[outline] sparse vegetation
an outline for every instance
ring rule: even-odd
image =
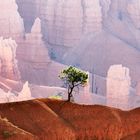
[[[5,131],[4,130],[2,134],[4,139],[7,139],[11,137],[14,133],[6,130]]]
[[[59,77],[63,80],[66,85],[68,89],[68,100],[66,100],[70,102],[72,97],[73,97],[73,91],[75,87],[84,86],[86,85],[88,78],[88,74],[85,72],[77,68],[71,66],[69,67],[66,69],[65,69],[62,71],[60,76]]]

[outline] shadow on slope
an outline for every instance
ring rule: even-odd
[[[70,103],[64,101],[60,101],[47,99],[37,99],[35,100],[27,101],[16,103],[0,104],[0,114],[1,118],[7,118],[11,125],[8,128],[3,125],[2,119],[0,119],[0,131],[1,133],[6,130],[9,131],[11,130],[15,132],[18,131],[17,136],[15,135],[14,140],[18,140],[18,136],[23,135],[19,132],[24,132],[26,138],[30,140],[34,139],[41,140],[125,140],[130,137],[134,139],[139,136],[140,126],[140,108],[130,111],[123,111],[113,108],[106,107],[97,105],[81,105]]]

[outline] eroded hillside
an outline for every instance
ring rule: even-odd
[[[79,140],[77,139],[84,140],[89,140],[93,139],[98,140],[126,140],[127,138],[135,140],[138,138],[140,129],[140,109],[136,109],[128,112],[126,112],[112,108],[101,106],[90,106],[80,105],[69,103],[63,101],[59,101],[42,99],[43,100],[35,100],[22,102],[18,103],[2,104],[0,106],[0,117],[1,115],[0,124],[0,138],[3,139],[5,138],[5,132],[10,140],[18,140],[21,135],[23,139],[44,140]]]

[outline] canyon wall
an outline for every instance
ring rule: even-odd
[[[45,37],[47,41],[51,44],[56,45],[70,47],[74,47],[78,45],[81,38],[83,34],[93,33],[97,32],[101,30],[101,8],[99,5],[99,0],[95,1],[83,0],[72,1],[68,0],[69,1],[48,0],[47,2],[43,2],[46,4],[42,4],[41,9],[41,15],[40,15],[43,22],[44,28],[46,27],[46,32]]]
[[[46,48],[45,43],[42,38],[41,27],[41,22],[39,18],[36,18],[30,33],[26,33],[25,36],[25,37],[20,44],[20,47],[17,53],[17,57],[19,61],[18,65],[21,73],[22,80],[26,81],[30,81],[28,82],[31,83],[39,85],[48,85],[52,86],[57,85],[62,85],[61,81],[60,81],[58,76],[61,71],[65,66],[61,64],[55,62],[50,59],[50,55],[49,57],[47,46]]]
[[[29,1],[17,0],[17,2],[19,6],[19,11],[21,15],[25,20],[25,25],[28,24],[27,31],[32,21],[36,18],[34,17],[39,16],[42,21],[43,34],[46,41],[50,44],[54,45],[70,47],[74,47],[78,45],[80,40],[84,34],[95,33],[101,30],[102,26],[101,23],[102,19],[101,8],[99,4],[99,0],[95,1],[87,0],[81,0],[73,1],[69,0],[65,1],[55,0],[49,0],[47,1],[43,0]],[[88,14],[91,13],[93,14]],[[29,17],[30,14],[30,19]]]
[[[22,17],[24,18],[26,30],[29,30],[35,19],[38,15],[41,18],[42,22],[43,33],[44,37],[48,43],[55,45],[63,46],[72,47],[79,45],[80,40],[86,35],[91,33],[95,34],[96,32],[100,32],[102,29],[111,32],[115,36],[130,44],[134,47],[139,48],[139,38],[140,30],[139,32],[140,21],[139,23],[140,15],[140,5],[138,0],[131,1],[123,0],[124,1],[118,0],[98,0],[94,1],[90,0],[79,0],[75,1],[67,0],[38,0],[34,1],[32,0],[26,1],[20,0],[16,0],[19,7],[19,11]]]
[[[80,67],[93,73],[106,77],[107,75],[107,71],[111,65],[116,64],[122,64],[130,69],[130,74],[132,78],[132,82],[133,86],[139,81],[140,77],[139,78],[140,72],[139,73],[140,64],[139,66],[140,52],[140,32],[139,28],[140,8],[138,0],[131,1],[125,0],[95,0],[97,1],[89,0],[79,0],[75,1],[67,0],[37,0],[35,1],[31,0],[27,1],[20,0],[16,0],[19,7],[19,11],[25,22],[25,26],[28,25],[27,30],[31,29],[31,25],[37,16],[39,16],[41,20],[42,27],[43,39],[45,39],[46,45],[49,50],[49,54],[53,54],[56,60],[62,63],[75,65]]]
[[[139,49],[140,43],[140,26],[139,15],[140,9],[138,0],[131,1],[123,0],[95,0],[97,1],[89,0],[78,0],[76,1],[66,0],[6,0],[0,2],[1,11],[0,16],[0,26],[3,27],[0,31],[0,35],[7,37],[11,37],[15,39],[18,45],[17,52],[17,58],[19,61],[18,65],[22,76],[22,79],[42,83],[48,83],[46,75],[50,76],[46,71],[50,72],[58,66],[57,72],[65,66],[51,61],[50,62],[49,54],[54,56],[57,61],[70,65],[71,64],[79,67],[85,70],[87,70],[98,75],[106,77],[108,69],[112,64],[122,64],[130,69],[130,75],[132,78],[132,84],[134,88],[140,79],[140,67],[139,63],[140,57],[140,53]],[[40,77],[39,73],[43,73]],[[22,17],[24,20],[24,26],[23,23]],[[36,19],[38,17],[42,20]]]
[[[22,60],[27,61],[34,64],[34,65],[38,65],[38,67],[40,67],[50,62],[50,60],[47,48],[46,49],[45,44],[43,40],[42,39],[41,26],[41,22],[39,18],[36,18],[34,23],[33,25],[30,33],[26,33],[24,38],[20,45],[20,49],[18,53],[18,58],[20,59],[24,59]]]
[[[112,0],[110,4],[109,9],[107,13],[108,13],[106,17],[103,21],[103,28],[112,34],[116,37],[122,40],[126,43],[130,44],[131,46],[140,50],[140,32],[139,28],[140,20],[139,22],[140,16],[140,4],[138,0],[131,1],[123,0]]]

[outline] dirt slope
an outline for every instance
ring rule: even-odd
[[[67,122],[62,119],[54,112],[42,102],[38,101],[39,100],[35,100],[33,101],[29,101],[17,103],[3,104],[0,105],[0,116],[3,118],[7,118],[8,121],[13,123],[16,126],[26,131],[39,138],[39,140],[55,140],[59,136],[60,139],[64,139],[66,135],[68,139],[68,140],[74,138],[74,134],[72,129]],[[64,133],[65,135],[65,136],[63,135]]]
[[[87,106],[74,104],[61,101],[41,99],[36,100],[28,101],[18,103],[0,104],[0,140],[5,138],[4,136],[10,133],[8,139],[13,140],[18,140],[22,135],[22,139],[28,140],[139,140],[140,136],[140,108],[130,111],[126,112],[119,110],[107,107],[95,105],[96,106]]]
[[[138,131],[140,131],[140,108],[130,111],[126,112],[119,110],[107,107],[95,105],[96,106],[85,106],[62,102],[47,100],[49,101],[42,101],[45,103],[60,116],[69,122],[74,128],[76,132],[77,136],[80,140],[90,140],[94,139],[101,140],[119,140],[127,136],[135,134]]]

